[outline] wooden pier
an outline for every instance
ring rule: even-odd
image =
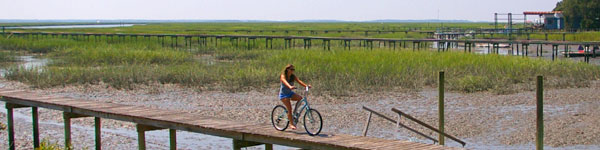
[[[176,130],[193,132],[223,137],[232,139],[233,149],[237,149],[264,144],[266,149],[273,149],[272,144],[308,149],[388,149],[392,150],[411,149],[461,149],[436,145],[417,143],[405,141],[383,139],[342,134],[322,133],[318,136],[310,136],[300,131],[277,131],[269,124],[255,124],[223,120],[180,111],[171,111],[111,103],[100,102],[89,100],[77,99],[53,95],[44,95],[24,90],[16,90],[0,88],[0,100],[6,102],[9,150],[15,150],[13,109],[28,108],[32,109],[34,149],[39,147],[38,108],[43,108],[63,111],[65,138],[65,145],[71,145],[71,118],[93,117],[95,121],[95,149],[101,149],[101,119],[111,119],[135,123],[138,134],[138,146],[140,150],[145,150],[145,131],[158,130],[169,130],[170,142],[170,149],[176,149]]]
[[[600,41],[581,42],[565,41],[531,40],[488,39],[436,39],[432,38],[422,39],[375,38],[330,37],[306,36],[282,36],[260,35],[220,35],[198,34],[131,34],[109,33],[65,33],[43,32],[7,32],[8,36],[16,36],[36,40],[42,38],[69,38],[78,40],[116,42],[146,40],[153,40],[160,43],[164,46],[169,46],[175,48],[185,48],[190,50],[196,47],[217,47],[223,44],[224,40],[228,41],[231,45],[237,48],[250,49],[260,48],[273,49],[274,40],[281,41],[276,43],[284,44],[277,46],[284,49],[301,47],[305,49],[311,49],[313,46],[313,41],[319,41],[323,50],[330,50],[332,46],[331,42],[334,41],[334,46],[338,46],[349,50],[353,47],[368,49],[372,49],[375,47],[391,49],[404,48],[411,48],[414,50],[427,49],[432,45],[437,44],[438,51],[446,51],[452,48],[458,48],[459,43],[462,44],[465,52],[471,52],[475,44],[488,44],[488,53],[499,53],[500,44],[506,44],[511,45],[511,49],[516,49],[516,55],[525,56],[529,56],[530,47],[536,47],[536,56],[541,56],[544,44],[552,46],[552,61],[559,57],[559,49],[563,48],[565,53],[569,53],[569,45],[582,45],[587,53],[592,55],[585,55],[587,61],[589,57],[595,56],[597,50],[591,48],[600,46]],[[265,43],[264,47],[257,44],[257,40],[261,40]],[[183,38],[183,42],[179,41]]]

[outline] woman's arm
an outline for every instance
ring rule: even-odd
[[[293,89],[293,88],[287,81],[285,77],[285,75],[281,75],[280,77],[280,81],[283,83],[285,83],[283,84],[289,88],[289,89]]]
[[[297,82],[303,86],[306,87],[308,86],[310,89],[311,86],[306,84],[298,78],[296,76],[295,81]]]

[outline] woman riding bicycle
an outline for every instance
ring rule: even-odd
[[[297,78],[294,73],[295,69],[294,65],[288,64],[283,70],[280,75],[280,79],[281,85],[279,95],[280,100],[282,101],[287,109],[288,110],[292,110],[291,102],[292,101],[298,101],[302,99],[303,98],[299,95],[293,92],[292,89],[297,89],[294,85],[294,81],[298,82],[300,84],[305,87],[311,88],[311,85],[308,85],[303,82],[298,78]],[[287,113],[288,119],[293,120],[292,113],[292,111],[288,111]],[[289,121],[289,125],[291,129],[296,129],[296,127],[293,123],[293,122],[294,121]]]

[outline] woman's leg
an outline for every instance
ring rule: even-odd
[[[297,94],[293,94],[291,98],[293,102],[294,101],[298,101],[302,99],[302,96],[301,96]]]
[[[296,101],[296,104],[294,105],[294,109],[300,109],[295,107],[300,107],[295,105],[298,105],[298,101],[301,100],[302,100],[302,96],[301,96],[297,94],[293,94],[291,98],[292,101]],[[294,110],[291,112],[295,112],[299,110]],[[291,105],[291,102],[290,103]]]
[[[288,119],[289,121],[289,125],[291,129],[296,129],[295,125],[293,124],[292,109],[291,102],[289,101],[293,98],[285,98],[281,99],[285,106],[288,111],[287,112]]]

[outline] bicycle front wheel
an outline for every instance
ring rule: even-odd
[[[304,123],[304,127],[307,133],[312,136],[317,135],[321,132],[323,123],[322,120],[322,118],[320,114],[317,110],[313,109],[309,109],[311,110],[307,110],[306,114],[305,114],[303,119]]]
[[[273,126],[276,130],[283,131],[288,127],[289,123],[289,121],[287,117],[287,111],[285,107],[281,105],[278,105],[272,109],[271,119]]]

